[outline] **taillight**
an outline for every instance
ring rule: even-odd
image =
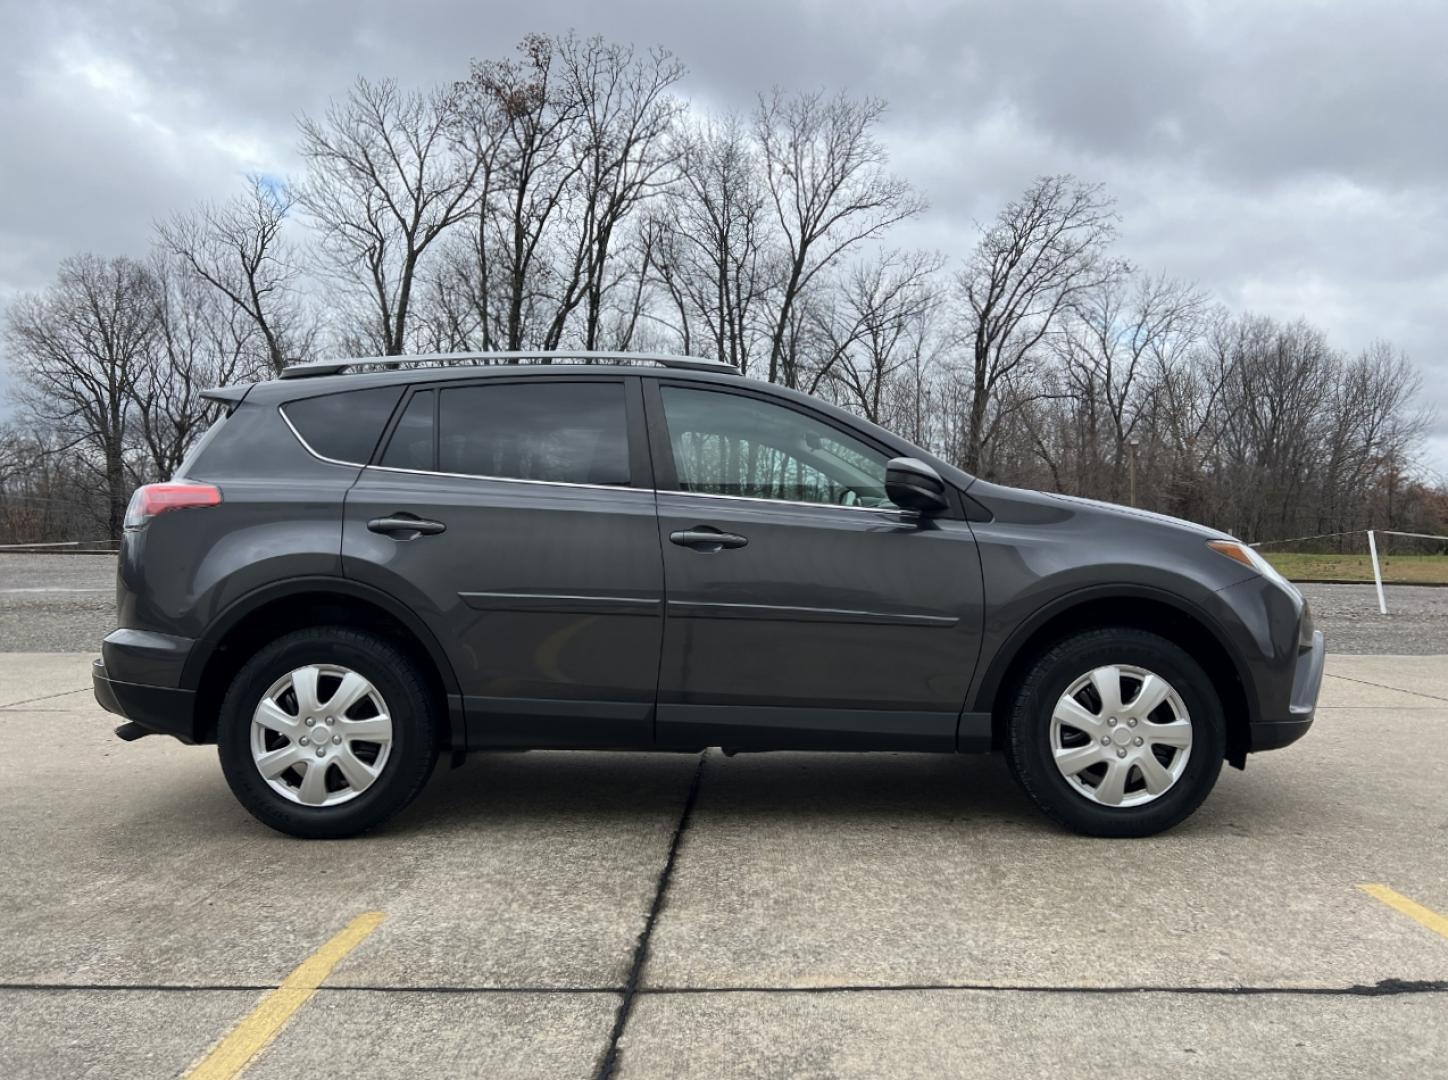
[[[130,500],[123,525],[129,529],[138,528],[158,514],[172,510],[213,506],[218,505],[222,500],[220,489],[212,485],[188,482],[171,482],[145,485],[137,489]]]

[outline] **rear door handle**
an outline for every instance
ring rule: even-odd
[[[712,551],[724,548],[742,548],[748,544],[748,539],[741,535],[723,532],[708,526],[697,526],[691,529],[672,532],[669,539],[676,545],[692,547],[697,550]]]
[[[391,535],[409,533],[413,536],[441,534],[447,528],[442,522],[417,518],[410,515],[399,514],[392,516],[375,518],[368,521],[367,528],[372,532]]]

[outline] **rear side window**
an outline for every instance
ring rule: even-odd
[[[414,393],[394,430],[380,464],[385,467],[413,470],[430,471],[434,470],[434,424],[436,392],[429,390]]]
[[[336,393],[291,402],[283,406],[284,414],[311,449],[320,456],[347,463],[367,464],[385,425],[402,392],[399,386]]]
[[[443,472],[510,479],[626,486],[630,481],[625,395],[622,382],[566,382],[548,379],[534,382],[461,387],[441,390],[438,415],[438,469]]]

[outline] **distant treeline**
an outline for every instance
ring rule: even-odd
[[[927,211],[923,196],[890,169],[878,132],[885,102],[822,92],[765,92],[748,115],[707,115],[675,92],[685,69],[672,54],[573,36],[529,35],[511,58],[474,61],[463,77],[431,89],[360,79],[322,114],[298,122],[304,174],[287,181],[257,176],[231,199],[186,210],[156,224],[154,250],[126,257],[71,256],[48,288],[7,307],[2,350],[19,393],[20,414],[0,435],[0,539],[23,540],[116,535],[133,486],[172,474],[213,413],[197,392],[210,385],[265,377],[293,360],[332,355],[545,348],[671,351],[725,358],[746,373],[835,400],[991,480],[1137,504],[1220,526],[1252,540],[1374,526],[1448,531],[1448,495],[1415,467],[1427,421],[1413,364],[1385,341],[1348,356],[1311,325],[1228,312],[1195,286],[1130,266],[1115,250],[1118,215],[1108,191],[1069,176],[1041,176],[983,227],[964,258],[890,246],[894,226]]]

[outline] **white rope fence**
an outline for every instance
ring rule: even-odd
[[[1388,530],[1352,530],[1346,531],[1268,541],[1259,541],[1248,546],[1259,548],[1265,544],[1275,545],[1303,542],[1311,540],[1353,535],[1361,531],[1366,531],[1369,554],[1374,576],[1374,580],[1380,614],[1388,615],[1380,561],[1376,539],[1376,535],[1393,536],[1437,541],[1448,545],[1448,536]]]

